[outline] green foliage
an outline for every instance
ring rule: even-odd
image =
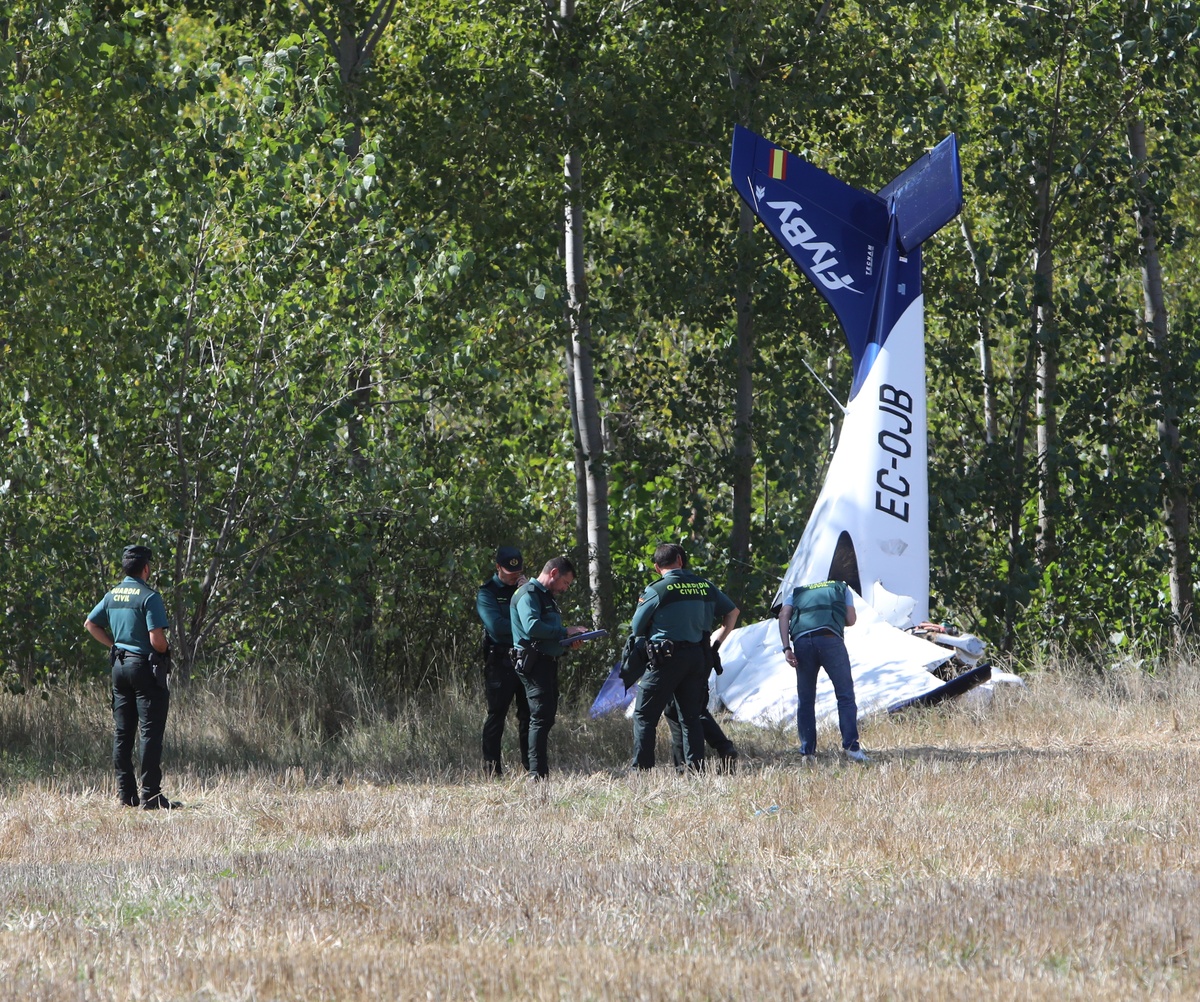
[[[0,272],[0,538],[0,610],[6,683],[17,687],[104,669],[99,648],[81,643],[80,619],[111,583],[121,546],[137,537],[153,545],[186,671],[201,676],[269,676],[278,663],[344,662],[387,702],[470,673],[474,593],[497,543],[518,542],[534,564],[573,545],[574,457],[561,358],[565,280],[560,252],[561,150],[583,150],[592,335],[606,439],[616,612],[627,622],[659,540],[684,540],[698,569],[738,585],[745,617],[762,616],[823,479],[833,409],[805,363],[845,395],[844,350],[828,309],[760,232],[747,247],[756,322],[752,567],[731,566],[737,201],[726,175],[731,123],[742,119],[854,183],[874,188],[952,128],[959,133],[978,271],[951,228],[926,247],[934,596],[946,614],[1000,644],[1166,638],[1166,575],[1155,408],[1169,388],[1186,444],[1196,440],[1196,217],[1200,188],[1194,136],[1197,36],[1195,4],[1006,7],[975,3],[809,6],[769,2],[596,4],[583,0],[568,30],[548,22],[546,5],[420,0],[397,8],[369,63],[346,80],[323,27],[332,7],[156,3],[114,14],[71,3],[9,8],[0,23]],[[1059,554],[1046,568],[1035,561],[1038,472],[1031,450],[1035,287],[1031,269],[1038,171],[1053,178],[1061,484]],[[1164,390],[1140,324],[1139,259],[1124,124],[1135,108],[1152,131],[1151,191],[1160,219],[1178,378]],[[995,366],[1001,437],[985,442],[976,352],[984,329]],[[583,691],[602,675],[614,651],[595,646],[570,683]],[[585,617],[584,596],[569,596],[568,619]],[[375,7],[339,7],[365,24]]]

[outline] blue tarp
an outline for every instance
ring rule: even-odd
[[[615,710],[624,710],[632,703],[636,696],[637,690],[636,685],[627,690],[619,675],[621,663],[617,662],[614,666],[601,688],[591,707],[589,714],[592,720]]]

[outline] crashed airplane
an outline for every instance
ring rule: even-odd
[[[829,579],[843,579],[855,593],[857,623],[845,633],[860,716],[939,702],[997,678],[1015,682],[1016,676],[990,669],[980,640],[929,622],[929,555],[926,396],[921,244],[957,215],[962,206],[962,179],[955,136],[950,136],[875,194],[849,185],[744,127],[736,126],[732,145],[731,176],[737,192],[834,310],[845,335],[852,359],[852,380],[842,426],[822,490],[772,603],[775,612],[798,584]],[[712,701],[743,721],[771,725],[795,718],[797,698],[795,673],[781,653],[776,618],[732,630],[720,648],[724,672],[711,680]],[[632,698],[613,669],[591,709],[593,716],[629,706]],[[817,686],[817,721],[837,713],[832,687],[823,673]]]
[[[982,644],[929,623],[929,554],[924,309],[921,281],[921,244],[957,215],[962,205],[962,182],[956,140],[953,134],[876,193],[853,187],[740,125],[732,138],[731,175],[736,191],[831,306],[845,334],[852,360],[852,382],[840,434],[821,493],[772,603],[776,610],[799,584],[828,579],[845,580],[854,591],[859,624],[845,633],[860,715],[940,701],[987,681],[992,669],[981,660]],[[795,716],[796,676],[781,654],[775,618],[734,630],[721,648],[725,672],[714,679],[714,695],[737,719],[772,724]],[[818,718],[836,712],[832,688],[822,674],[817,703]]]

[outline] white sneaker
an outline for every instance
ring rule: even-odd
[[[860,763],[869,763],[871,760],[867,754],[860,749],[844,749],[845,756],[852,761]]]

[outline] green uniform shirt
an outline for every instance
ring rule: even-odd
[[[560,657],[567,649],[562,642],[567,637],[567,631],[562,622],[561,614],[554,597],[540,581],[532,579],[518,589],[511,600],[511,625],[515,646],[523,648],[531,647],[543,654],[552,657]]]
[[[711,628],[715,618],[723,617],[736,608],[735,603],[710,582],[683,568],[667,571],[660,580],[649,585],[640,598],[631,623],[631,633],[635,636],[645,636],[652,641],[670,640],[688,643],[698,643]]]
[[[480,587],[477,596],[477,612],[491,641],[497,646],[507,650],[513,646],[513,634],[511,622],[511,600],[517,589],[517,585],[506,585],[497,573]]]
[[[151,629],[166,629],[169,624],[161,594],[141,580],[127,575],[121,583],[108,592],[86,617],[110,633],[116,646],[131,652],[148,655],[154,651],[149,634]]]
[[[841,638],[844,630],[847,606],[851,600],[847,584],[841,581],[823,581],[800,586],[794,589],[790,602],[792,609],[789,625],[790,637],[796,638],[821,629],[830,629]]]

